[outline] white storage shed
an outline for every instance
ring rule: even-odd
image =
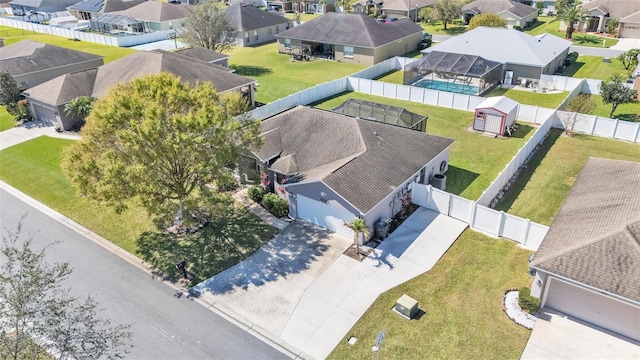
[[[507,128],[515,122],[519,103],[511,99],[504,96],[488,97],[476,107],[475,112],[473,127],[474,130],[504,135]]]

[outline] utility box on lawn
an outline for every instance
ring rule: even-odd
[[[405,318],[409,320],[413,318],[417,314],[419,309],[418,306],[418,301],[412,298],[405,294],[399,299],[398,299],[393,309],[393,311],[397,313]]]

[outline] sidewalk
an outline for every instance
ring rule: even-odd
[[[53,137],[76,140],[80,138],[77,134],[67,133],[58,133],[53,126],[45,125],[35,121],[33,121],[17,127],[0,132],[0,150],[3,150],[7,148],[36,138],[45,135]]]

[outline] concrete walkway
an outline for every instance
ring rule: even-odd
[[[640,343],[627,339],[588,324],[577,321],[550,310],[543,309],[530,337],[520,360],[556,359],[640,359]]]
[[[270,213],[260,205],[256,203],[248,197],[248,189],[244,188],[239,191],[235,192],[232,197],[242,204],[267,224],[280,230],[284,230],[290,223],[276,217]]]
[[[248,321],[269,332],[289,346],[299,349],[303,358],[326,358],[381,293],[431,269],[464,230],[467,224],[421,207],[361,263],[341,253],[350,246],[352,240],[303,222],[297,221],[245,261],[196,286],[203,293],[200,299],[215,306],[224,306],[241,315]]]
[[[31,140],[44,135],[60,138],[73,139],[79,139],[79,136],[71,133],[58,133],[53,126],[43,124],[33,121],[35,122],[29,122],[23,125],[0,132],[0,150]]]

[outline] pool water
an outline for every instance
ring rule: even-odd
[[[445,91],[463,94],[474,95],[478,93],[478,87],[470,85],[465,85],[457,83],[450,83],[442,81],[427,79],[422,79],[415,83],[414,86],[437,90]]]

